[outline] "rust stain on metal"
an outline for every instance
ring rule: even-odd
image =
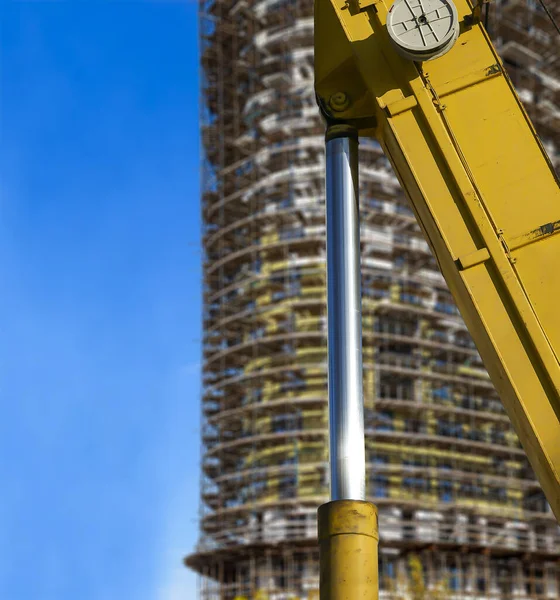
[[[560,220],[556,220],[542,225],[526,233],[511,239],[508,243],[510,250],[517,249],[560,232]]]
[[[486,68],[486,72],[485,73],[486,77],[490,77],[494,75],[498,74],[502,71],[501,70],[500,66],[498,64],[494,64]]]
[[[541,226],[539,229],[542,235],[549,235],[555,232],[556,231],[560,230],[560,220],[558,221],[552,222]]]

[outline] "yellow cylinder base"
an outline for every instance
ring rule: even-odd
[[[367,501],[338,500],[320,506],[318,512],[318,529],[320,549],[320,600],[378,600],[378,524],[376,507]]]

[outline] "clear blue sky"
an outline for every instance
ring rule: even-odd
[[[0,285],[0,529],[0,598],[8,600],[194,600],[197,581],[181,564],[182,556],[193,548],[197,533],[199,426],[200,293],[197,39],[196,6],[194,2],[26,1],[1,2]]]

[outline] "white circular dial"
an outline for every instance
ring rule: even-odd
[[[457,10],[452,0],[396,0],[390,9],[387,21],[387,27],[390,37],[399,53],[406,58],[417,61],[424,61],[439,57],[447,52],[454,44],[459,34],[459,24]]]

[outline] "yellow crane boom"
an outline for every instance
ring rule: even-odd
[[[315,86],[318,102],[327,121],[327,167],[329,162],[329,139],[371,135],[379,140],[408,198],[546,496],[560,522],[560,186],[545,151],[480,20],[480,5],[458,0],[315,0]],[[325,515],[338,512],[336,506],[320,510],[322,600],[347,598],[376,597],[376,580],[368,587],[363,569],[346,577],[338,570],[341,560],[332,558],[331,529],[340,532],[340,523],[327,522]],[[334,498],[345,515],[346,553],[361,549],[352,545],[352,503],[363,498]],[[339,151],[350,161],[352,143]],[[327,222],[329,207],[329,177],[327,173]],[[356,514],[367,510],[361,505],[355,505]],[[378,534],[370,526],[370,537]]]
[[[386,21],[391,2],[376,0],[316,0],[316,90],[320,104],[331,121],[354,125],[361,135],[377,137],[388,157],[423,230],[556,517],[560,520],[560,235],[560,189],[553,168],[485,30],[472,20],[473,7],[465,0],[455,0],[461,29],[460,37],[449,52],[433,61],[418,63],[399,56],[387,34]]]

